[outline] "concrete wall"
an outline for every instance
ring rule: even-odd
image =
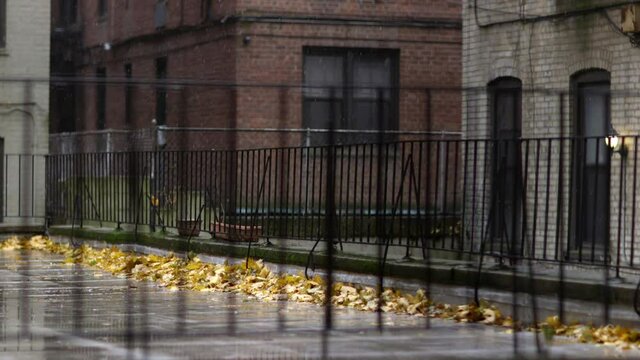
[[[6,184],[3,188],[3,206],[5,216],[3,225],[42,223],[44,214],[44,156],[48,151],[49,85],[45,80],[49,75],[50,25],[50,1],[7,1],[6,30],[6,47],[0,50],[0,78],[39,79],[34,81],[0,81],[0,137],[4,139],[4,154],[21,154],[22,157],[8,155],[4,160]]]

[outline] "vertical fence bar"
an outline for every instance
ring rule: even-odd
[[[518,250],[518,254],[514,251],[514,256],[522,258],[526,258],[525,248],[526,250],[526,233],[528,221],[527,206],[528,181],[529,165],[530,140],[524,139],[517,144],[520,150],[523,143],[525,147],[524,162],[524,171],[520,170],[523,167],[518,166],[516,171],[520,174],[516,175],[519,178],[515,181],[522,181],[521,200],[520,198],[522,215],[520,221],[521,233],[520,244],[519,248],[514,250]],[[535,234],[531,240],[535,247]],[[517,218],[514,222],[514,230],[517,225]],[[537,200],[536,188],[533,195]],[[514,212],[513,216],[517,216],[517,208]],[[535,218],[535,212],[534,214],[534,220]],[[516,198],[517,195],[513,197]]]
[[[549,217],[550,208],[551,178],[552,145],[553,143],[552,139],[548,139],[547,144],[546,172],[546,181],[545,183],[546,187],[545,196],[544,215],[543,246],[543,259],[547,261],[548,243]],[[559,208],[555,210],[560,211]],[[557,185],[560,186],[559,182]]]
[[[623,203],[624,199],[625,176],[626,172],[625,165],[625,160],[622,153],[620,153],[620,163],[619,186],[618,211],[617,218],[618,216],[616,257],[615,270],[615,276],[618,280],[620,276],[621,256],[622,232]],[[625,137],[620,137],[620,149],[625,149]]]
[[[460,153],[460,141],[454,140],[453,142],[455,151],[454,156],[454,180],[452,185],[453,189],[453,207],[452,212],[454,219],[457,214],[459,210],[458,205],[458,195],[459,169],[458,169],[460,161],[459,159]],[[455,233],[458,225],[454,222],[449,226],[449,235],[451,238],[451,250],[455,250],[455,245],[456,237]]]
[[[477,182],[477,174],[478,140],[473,140],[473,152],[472,179],[472,195],[471,214],[471,230],[470,249],[474,250],[474,237],[476,225],[475,221],[476,209],[476,202],[477,194],[476,196]],[[426,204],[428,205],[428,200]],[[428,194],[428,187],[427,192]]]
[[[636,136],[633,139],[634,153],[633,170],[632,203],[631,228],[631,232],[630,236],[631,240],[630,251],[630,266],[634,268],[635,242],[635,234],[636,212],[637,205],[636,204],[636,192],[638,184],[637,183],[638,151],[639,143],[638,141],[640,137]]]
[[[410,166],[407,171],[409,172],[408,179],[407,211],[405,223],[406,235],[406,247],[405,258],[408,259],[411,257],[411,248],[414,243],[413,210],[413,204],[412,199],[414,194],[413,190],[414,170],[413,157],[414,149],[414,145],[413,141],[409,143],[409,147],[407,159],[408,166]],[[403,162],[405,161],[403,155]]]
[[[441,174],[442,178],[442,208],[439,212],[440,214],[440,218],[438,226],[440,232],[438,236],[442,237],[443,247],[445,249],[446,235],[446,226],[448,214],[448,200],[449,182],[450,180],[448,176],[449,174],[449,148],[450,144],[448,139],[441,140],[441,144],[440,149],[444,144],[444,153],[442,156],[444,164],[442,168],[443,173]],[[452,250],[453,246],[453,242],[451,242],[450,247]]]
[[[377,218],[379,214],[377,212],[377,204],[376,207],[376,211],[374,217],[372,214],[373,180],[374,166],[373,167],[374,150],[376,155],[376,171],[380,171],[378,167],[379,165],[378,157],[381,156],[380,145],[375,149],[373,143],[369,145],[369,159],[368,186],[369,192],[368,190],[367,203],[367,222],[366,230],[367,244],[371,243],[372,226],[377,226]],[[371,218],[375,219],[376,222],[372,225]],[[364,216],[363,214],[363,225],[364,223]],[[377,189],[376,191],[376,197],[377,195]]]
[[[385,233],[384,229],[385,225],[382,212],[384,202],[383,198],[385,189],[382,183],[384,180],[386,185],[386,170],[383,176],[383,156],[382,156],[384,145],[383,146],[384,138],[382,131],[382,121],[381,116],[379,113],[377,126],[379,134],[378,138],[377,155],[376,197],[376,220],[375,229],[378,252],[378,259],[379,267],[378,271],[377,292],[378,303],[377,312],[377,327],[380,332],[383,330],[383,324],[382,305],[383,299],[382,295],[384,287],[384,265],[382,261],[383,253],[383,243],[382,239]],[[380,91],[378,94],[378,102],[382,101]]]
[[[531,258],[535,260],[536,241],[538,236],[537,235],[538,202],[539,186],[539,179],[540,157],[540,140],[536,138],[535,143],[535,168],[534,173],[534,201],[532,219],[533,220],[531,236]],[[546,239],[543,239],[543,245],[546,249]],[[524,168],[528,170],[526,166]],[[549,193],[548,189],[546,192]]]
[[[387,211],[390,210],[389,219],[385,224],[385,227],[388,222],[389,227],[388,232],[384,233],[389,237],[385,239],[385,252],[383,258],[386,262],[387,253],[388,249],[388,244],[392,244],[395,236],[395,226],[397,211],[396,207],[400,206],[395,204],[396,193],[397,167],[397,162],[398,146],[397,142],[392,144],[387,144],[387,146],[392,146],[393,156],[391,160],[391,170],[392,174],[391,181],[391,194],[389,194],[390,199],[390,203],[388,203],[386,197],[387,191],[385,191],[385,215],[387,215]],[[387,182],[387,178],[385,175],[385,185]],[[391,204],[391,209],[386,208]]]
[[[422,191],[423,153],[423,149],[424,141],[420,141],[418,144],[418,173],[416,183],[417,181],[416,188],[417,186],[416,196],[417,220],[418,224],[417,229],[420,246],[422,254],[423,260],[426,260],[426,248],[428,245],[426,241],[425,234],[425,221],[422,215],[423,214],[422,209],[423,203],[421,202],[422,196]],[[424,213],[427,214],[427,204],[424,204],[425,209]]]

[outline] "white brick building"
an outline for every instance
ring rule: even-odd
[[[0,30],[4,40],[0,48],[0,126],[1,150],[5,155],[2,160],[2,200],[3,218],[1,224],[5,226],[43,224],[45,209],[45,161],[44,156],[48,150],[49,83],[45,80],[49,77],[50,39],[50,1],[1,0],[0,5]]]
[[[633,225],[640,219],[640,192],[636,195],[633,188],[640,186],[640,176],[634,177],[636,147],[633,138],[624,138],[627,155],[610,151],[604,139],[615,131],[622,135],[640,135],[640,48],[632,44],[634,36],[619,32],[623,2],[602,0],[476,0],[465,0],[463,7],[463,84],[466,89],[463,101],[463,130],[468,138],[499,139],[478,145],[479,157],[487,156],[487,163],[475,163],[476,180],[467,182],[466,191],[473,195],[466,199],[467,214],[476,214],[473,222],[466,215],[465,226],[467,232],[477,234],[472,247],[479,247],[479,234],[484,233],[494,243],[500,243],[504,237],[515,239],[521,256],[557,260],[601,261],[608,254],[612,264],[631,265],[632,257],[638,259],[636,248],[640,243],[640,226]],[[466,167],[475,167],[469,160]]]

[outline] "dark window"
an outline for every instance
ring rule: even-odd
[[[106,69],[103,67],[99,67],[96,72],[97,83],[96,92],[96,105],[97,125],[97,129],[100,130],[105,129],[106,121],[106,82],[105,84],[106,76]]]
[[[72,25],[76,23],[77,19],[77,0],[61,0],[60,5],[60,20],[62,25]]]
[[[76,84],[59,84],[51,87],[51,113],[56,114],[57,122],[57,128],[53,131],[62,132],[71,132],[76,131],[75,119],[76,119]]]
[[[167,95],[166,86],[164,83],[167,77],[167,57],[156,58],[155,64],[156,70],[156,79],[159,81],[156,85],[156,120],[158,125],[165,125],[167,116]]]
[[[521,250],[520,239],[521,235],[522,197],[521,148],[520,144],[521,132],[521,99],[522,87],[521,82],[518,78],[504,77],[492,81],[489,85],[490,110],[492,122],[492,133],[493,141],[492,145],[493,159],[492,167],[493,187],[492,197],[491,226],[492,241],[490,245],[492,252],[509,254],[515,256],[520,254]]]
[[[212,0],[202,0],[201,3],[201,15],[203,20],[211,20],[213,17],[213,7]]]
[[[157,0],[155,7],[155,15],[154,13],[155,26],[157,29],[161,29],[165,27],[166,26],[167,16],[167,0]]]
[[[132,73],[132,65],[128,62],[124,67],[125,76],[127,80],[125,91],[125,124],[130,125],[132,117],[132,107],[133,87],[131,83]]]
[[[7,10],[6,5],[6,0],[0,0],[0,47],[3,48],[6,46],[6,18],[7,18],[6,14]]]
[[[332,116],[335,128],[351,130],[398,130],[397,114],[397,90],[398,82],[397,72],[398,52],[393,50],[343,49],[329,49],[307,48],[304,54],[304,127],[314,129],[329,129]],[[339,142],[370,142],[378,139],[375,134],[341,134],[335,139]],[[312,136],[311,142],[315,144],[326,143],[326,135],[317,134]]]
[[[610,134],[611,125],[610,116],[610,76],[608,72],[603,70],[592,70],[573,75],[571,87],[574,103],[575,126],[574,155],[575,193],[574,208],[574,245],[581,250],[583,259],[594,261],[600,261],[605,246],[608,244],[609,232],[610,160],[611,152],[605,142],[606,136]]]
[[[106,17],[108,14],[108,0],[98,0],[98,16],[101,18]]]

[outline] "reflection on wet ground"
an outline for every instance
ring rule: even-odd
[[[280,359],[317,358],[323,355],[323,308],[315,305],[286,302],[264,303],[241,295],[224,293],[169,291],[151,284],[114,277],[104,272],[80,266],[63,264],[61,257],[37,252],[6,252],[0,252],[0,358],[43,359],[136,358],[170,359],[190,358],[201,359],[236,358]],[[376,314],[342,309],[335,309],[335,329],[327,334],[325,348],[331,358],[481,358],[512,358],[514,354],[514,335],[507,334],[504,329],[476,324],[457,324],[453,322],[384,314],[384,332],[376,330]],[[570,358],[639,357],[640,352],[557,341],[551,346],[540,339],[545,352],[554,357]],[[534,334],[518,334],[517,351],[523,355],[537,357]]]

